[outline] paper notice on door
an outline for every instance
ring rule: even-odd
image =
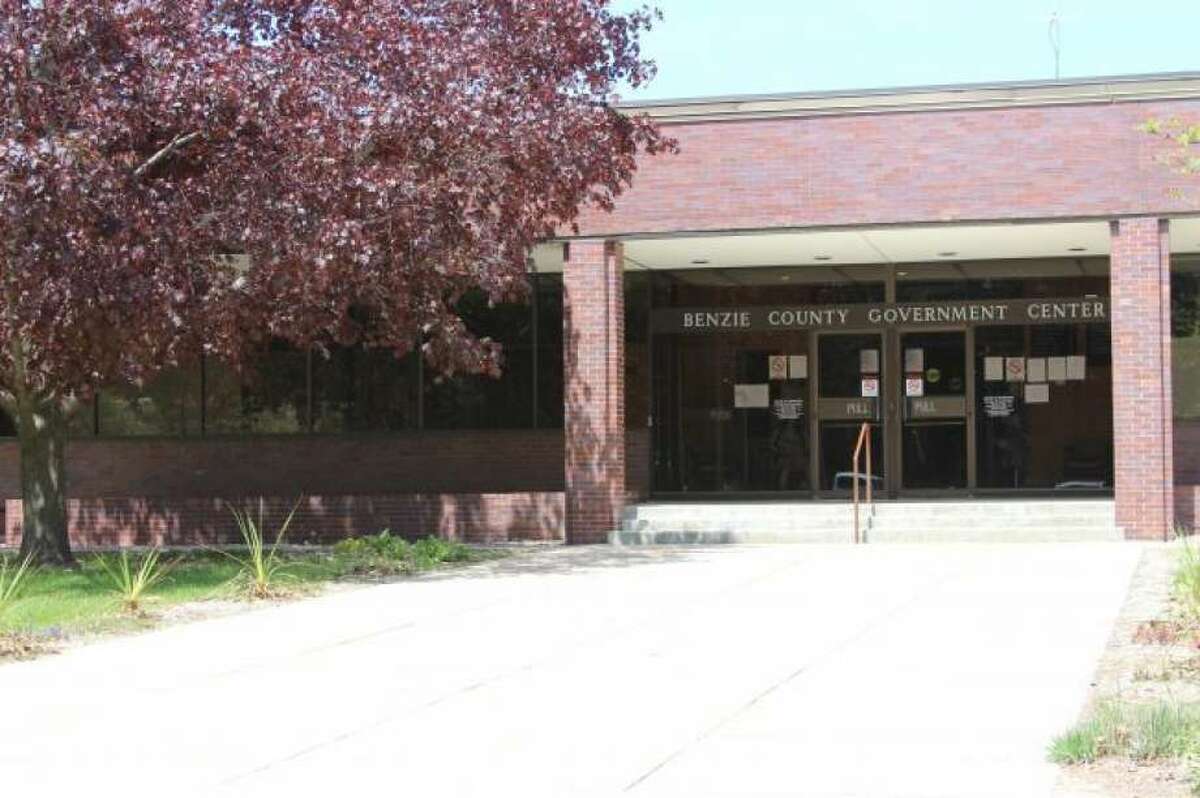
[[[1015,397],[1011,395],[989,395],[982,398],[985,415],[990,418],[1006,418],[1012,415],[1015,409]]]
[[[781,355],[777,356],[770,356],[768,361],[769,371],[769,380],[786,380],[788,376],[788,364],[786,356]]]
[[[804,399],[776,399],[773,405],[773,411],[775,416],[781,420],[798,420],[803,416]]]
[[[880,373],[879,358],[879,350],[875,349],[864,349],[860,351],[860,373],[865,374],[876,374]]]
[[[879,378],[876,376],[866,376],[861,378],[861,395],[865,398],[879,398]]]
[[[1086,356],[1071,356],[1067,358],[1067,380],[1086,380]]]
[[[996,382],[1004,380],[1004,357],[985,357],[984,364],[984,375],[985,381]]]
[[[808,378],[807,369],[807,355],[793,355],[788,357],[788,366],[789,378],[793,380],[800,380]]]
[[[1065,382],[1067,379],[1067,359],[1064,357],[1052,357],[1047,359],[1048,367],[1048,380],[1051,382]]]
[[[914,377],[910,376],[905,379],[905,392],[907,397],[924,397],[924,379],[918,376]]]
[[[920,348],[910,348],[905,350],[904,369],[906,373],[922,372],[925,370],[924,359],[924,350]]]
[[[1045,383],[1027,383],[1025,386],[1025,402],[1028,404],[1040,404],[1049,402],[1049,385]]]
[[[1027,360],[1026,369],[1026,380],[1031,383],[1047,382],[1047,362],[1045,358],[1031,358]]]
[[[1012,382],[1024,382],[1026,373],[1026,362],[1024,358],[1010,358],[1005,358],[1005,372],[1007,381]]]
[[[769,384],[735,384],[734,389],[734,408],[741,409],[768,408],[770,403],[769,397],[770,395]]]

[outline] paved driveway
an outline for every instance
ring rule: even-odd
[[[649,550],[584,549],[547,551],[457,574],[358,590],[94,645],[58,657],[0,667],[0,779],[5,793],[28,795],[107,795],[123,782],[125,796],[174,794],[216,796],[403,795],[412,796],[814,796],[1049,796],[1056,772],[1043,761],[1047,740],[1075,718],[1141,548],[1135,544],[1001,545],[795,546]]]

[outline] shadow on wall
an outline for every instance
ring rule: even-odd
[[[326,543],[352,536],[373,534],[389,528],[393,534],[412,539],[428,536],[438,536],[475,543],[491,543],[511,541],[561,541],[564,527],[564,494],[556,492],[465,494],[413,494],[364,496],[302,497],[286,539],[294,543]],[[240,541],[230,509],[224,499],[75,499],[68,502],[68,522],[73,545],[84,548],[123,545],[199,545]],[[267,536],[274,535],[297,499],[289,497],[245,497],[229,502],[257,517],[261,512]],[[20,500],[5,501],[4,543],[10,546],[19,546],[22,509]]]
[[[1197,529],[1198,504],[1200,506],[1200,485],[1190,484],[1176,484],[1174,488],[1175,494],[1175,521],[1176,529],[1188,534],[1195,534]]]

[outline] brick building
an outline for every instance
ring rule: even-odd
[[[531,301],[498,308],[467,300],[462,311],[473,328],[505,343],[509,361],[502,380],[435,378],[417,360],[358,350],[325,352],[269,351],[253,380],[201,361],[141,388],[106,387],[77,424],[67,455],[72,531],[79,543],[212,540],[230,528],[224,501],[264,500],[277,509],[304,495],[299,530],[315,539],[388,528],[409,535],[437,533],[473,540],[532,539],[603,540],[628,503],[647,498],[842,500],[851,481],[850,450],[863,422],[870,423],[876,462],[869,477],[883,497],[1115,496],[1117,520],[1128,537],[1161,538],[1175,525],[1193,526],[1200,490],[1200,179],[1179,176],[1160,161],[1161,143],[1137,128],[1150,117],[1200,120],[1200,73],[1081,80],[637,103],[626,110],[655,116],[680,143],[680,154],[647,159],[613,213],[586,213],[578,234],[540,246],[531,259]],[[19,537],[18,446],[0,442],[0,472],[8,543]]]

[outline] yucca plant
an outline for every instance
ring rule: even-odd
[[[228,505],[237,525],[239,533],[246,548],[246,555],[240,556],[227,552],[222,552],[240,565],[240,576],[247,584],[250,595],[255,598],[267,598],[275,593],[281,577],[286,576],[283,570],[284,563],[279,551],[289,527],[302,501],[302,496],[295,503],[274,537],[274,541],[268,545],[264,533],[264,503],[260,500],[257,520],[248,512]]]
[[[163,563],[161,559],[161,551],[156,547],[148,551],[137,563],[133,562],[128,551],[122,551],[119,556],[113,557],[102,555],[96,556],[96,561],[106,576],[112,590],[120,596],[122,605],[131,613],[138,612],[146,595],[151,589],[165,578],[177,562]]]
[[[32,555],[28,555],[23,561],[15,565],[11,563],[9,559],[0,557],[0,616],[4,615],[21,594],[27,584],[29,578],[36,569],[32,565]]]

